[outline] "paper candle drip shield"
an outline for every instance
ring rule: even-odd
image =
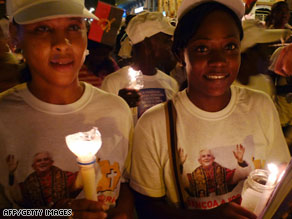
[[[129,86],[128,88],[139,90],[143,88],[144,87],[143,76],[142,72],[141,71],[137,71],[130,67],[128,71],[129,81]]]
[[[78,161],[82,163],[86,163],[91,162],[95,159],[95,155],[100,148],[102,143],[101,139],[101,135],[99,131],[95,126],[94,128],[87,132],[80,132],[66,136],[66,142],[69,149],[78,157]]]

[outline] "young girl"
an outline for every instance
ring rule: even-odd
[[[85,59],[87,44],[87,35],[85,18],[98,19],[85,8],[83,0],[8,0],[7,9],[11,19],[10,29],[12,41],[22,52],[31,73],[31,81],[12,88],[0,96],[0,125],[1,129],[0,138],[1,174],[0,183],[8,188],[7,193],[15,205],[26,208],[71,208],[76,218],[109,218],[132,217],[132,209],[131,194],[124,178],[130,133],[132,126],[131,113],[126,103],[120,98],[104,92],[86,83],[80,83],[78,79],[78,73]],[[83,193],[79,194],[81,185],[78,181],[77,173],[79,169],[76,158],[68,149],[65,142],[65,136],[78,132],[90,131],[93,127],[97,127],[101,133],[102,141],[102,146],[96,156],[98,165],[99,177],[96,188],[98,202],[81,199]]]
[[[265,94],[249,90],[231,86],[237,75],[240,65],[240,42],[243,36],[241,24],[241,18],[244,13],[244,7],[241,0],[216,0],[212,1],[196,0],[184,0],[178,13],[179,21],[175,31],[173,48],[174,52],[186,69],[188,81],[188,87],[183,91],[177,94],[172,100],[177,113],[176,124],[177,146],[180,163],[178,174],[182,179],[182,192],[186,209],[171,207],[180,204],[176,190],[167,138],[168,132],[166,123],[164,105],[157,106],[145,113],[137,123],[134,134],[131,176],[130,186],[136,191],[138,213],[146,218],[193,218],[197,217],[218,218],[256,218],[256,215],[240,206],[240,199],[243,182],[253,168],[263,168],[265,163],[273,162],[278,164],[289,161],[290,157],[280,126],[278,116],[272,101]]]

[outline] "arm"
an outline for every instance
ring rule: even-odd
[[[119,198],[117,201],[117,205],[116,207],[109,210],[108,213],[108,218],[121,219],[132,219],[134,215],[134,199],[133,194],[128,184],[129,183],[122,183],[121,185]]]
[[[227,203],[220,206],[211,210],[189,210],[179,209],[175,207],[171,206],[167,204],[164,197],[158,198],[152,198],[141,194],[134,191],[135,198],[135,202],[138,215],[140,219],[177,219],[182,218],[187,219],[200,218],[211,219],[224,218],[228,219],[229,218],[243,218],[241,219],[248,218],[254,219],[257,217],[253,213],[241,207],[238,203],[234,202]]]

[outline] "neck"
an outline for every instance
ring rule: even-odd
[[[48,103],[60,105],[64,105],[68,104],[73,103],[79,99],[82,95],[84,91],[84,84],[80,84],[79,82],[74,85],[69,86],[65,87],[61,86],[42,86],[34,84],[36,83],[31,82],[27,84],[30,91],[34,96],[43,101]]]
[[[222,95],[218,96],[196,95],[198,94],[194,92],[190,92],[188,87],[187,92],[188,98],[189,98],[191,102],[199,108],[205,111],[210,112],[217,112],[225,108],[228,104],[231,98],[231,90],[230,90]]]
[[[155,75],[157,70],[156,70],[155,66],[142,64],[136,64],[134,68],[139,70],[141,71],[143,75],[147,75],[152,76],[150,75]]]

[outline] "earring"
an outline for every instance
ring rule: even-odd
[[[89,55],[90,53],[88,49],[86,49],[85,52],[85,56]]]

